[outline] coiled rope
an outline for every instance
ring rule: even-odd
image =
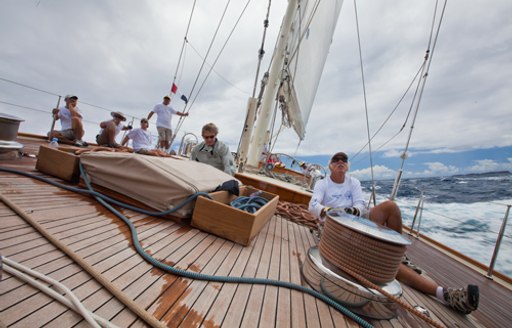
[[[394,296],[383,289],[379,286],[395,279],[397,273],[403,256],[406,250],[406,246],[393,244],[381,241],[352,230],[337,222],[327,215],[319,246],[320,254],[332,264],[342,271],[347,273],[365,286],[376,290],[406,310],[420,318],[435,327],[442,328],[444,326],[408,304],[401,299]]]
[[[246,211],[250,213],[254,213],[266,204],[267,204],[268,200],[262,197],[258,196],[240,196],[230,202],[231,206],[241,210]]]
[[[306,226],[317,231],[318,227],[318,221],[309,211],[307,205],[303,204],[298,204],[290,202],[279,200],[276,213],[281,216],[295,223]]]
[[[190,279],[224,283],[235,283],[252,284],[267,285],[286,288],[296,290],[313,296],[331,306],[344,315],[353,320],[362,327],[373,327],[372,325],[355,314],[329,297],[314,290],[303,286],[288,282],[262,278],[235,277],[225,276],[216,276],[188,271],[172,267],[155,259],[150,255],[146,253],[139,241],[135,227],[131,221],[109,204],[106,200],[114,200],[98,192],[94,191],[86,175],[81,162],[79,162],[79,166],[82,177],[88,189],[88,190],[66,186],[56,182],[24,172],[16,170],[0,167],[0,171],[23,175],[29,177],[61,187],[67,190],[88,194],[93,196],[100,203],[123,221],[129,227],[133,244],[136,250],[142,258],[155,267],[172,274]],[[136,207],[115,200],[115,205],[131,209],[137,208]],[[173,210],[164,211],[168,214],[178,209],[177,205]],[[187,199],[195,199],[198,195],[193,195]],[[141,212],[146,210],[139,209]],[[129,207],[125,207],[124,205],[129,205]]]
[[[347,268],[351,269],[359,273],[367,279],[377,284],[384,284],[395,279],[402,258],[406,250],[406,245],[398,245],[381,241],[348,228],[327,216],[319,247],[321,255],[338,268],[343,270]]]

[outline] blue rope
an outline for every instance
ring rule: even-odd
[[[262,197],[258,196],[240,196],[229,203],[233,207],[246,211],[250,213],[254,213],[266,204],[267,204],[268,200]]]
[[[172,274],[190,279],[224,283],[235,283],[268,285],[296,290],[313,296],[333,307],[341,313],[347,316],[363,327],[368,328],[373,328],[372,325],[346,308],[327,296],[309,288],[289,282],[263,278],[236,277],[224,276],[214,276],[180,269],[164,264],[145,252],[139,241],[135,227],[132,222],[121,213],[109,204],[105,199],[112,200],[112,199],[93,190],[87,178],[81,162],[79,163],[80,172],[88,190],[68,186],[40,177],[24,172],[6,168],[0,167],[0,171],[18,174],[33,178],[62,188],[67,190],[91,195],[99,202],[127,224],[130,230],[131,235],[134,247],[141,257],[155,267]],[[184,206],[186,201],[190,201],[203,193],[199,193],[191,196],[171,210],[163,212],[157,212],[168,214],[178,209],[178,206]],[[117,201],[114,202],[121,207],[129,208],[133,206]],[[139,209],[142,214],[147,211]],[[123,206],[128,205],[128,207]]]

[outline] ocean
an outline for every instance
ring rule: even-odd
[[[420,232],[486,265],[490,264],[495,245],[508,205],[512,205],[512,174],[508,172],[493,173],[414,179],[403,179],[396,200],[401,209],[404,223],[410,226],[412,222],[421,193],[423,192],[425,198],[421,220]],[[512,213],[510,213],[504,235],[494,269],[512,277]],[[378,202],[385,199],[390,195],[394,180],[381,180],[375,182]],[[371,181],[362,181],[363,190],[369,200],[371,189]],[[418,223],[417,219],[415,229]]]

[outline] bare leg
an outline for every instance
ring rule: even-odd
[[[400,265],[396,278],[401,282],[411,287],[428,295],[436,296],[436,290],[439,285],[431,279],[423,275],[419,274],[410,268],[403,264]]]
[[[402,219],[400,210],[398,206],[392,201],[388,200],[373,207],[370,212],[370,220],[376,223],[387,227],[400,233],[402,233]]]
[[[81,119],[75,117],[73,118],[72,119],[72,128],[74,132],[76,139],[81,140],[83,140],[82,139],[84,135],[84,131]]]
[[[112,145],[116,144],[115,140],[116,130],[116,126],[114,122],[110,122],[106,128],[104,129],[103,133],[106,133],[106,139],[108,140],[108,144],[111,145]]]

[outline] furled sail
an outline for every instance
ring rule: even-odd
[[[285,71],[282,85],[279,91],[279,98],[286,124],[294,129],[301,140],[305,138],[306,127],[329,50],[341,8],[343,0],[311,0],[309,1],[300,1],[286,49],[288,58],[285,62]]]
[[[247,152],[241,146],[239,160],[243,167],[245,160],[245,153],[247,153],[246,162],[248,166],[257,166],[264,144],[268,141],[271,112],[277,94],[283,114],[283,124],[293,127],[301,140],[305,138],[305,130],[332,39],[343,0],[289,0],[278,41],[274,53],[266,87],[265,87],[261,103],[253,130],[247,129],[244,133],[242,144],[248,146]]]

